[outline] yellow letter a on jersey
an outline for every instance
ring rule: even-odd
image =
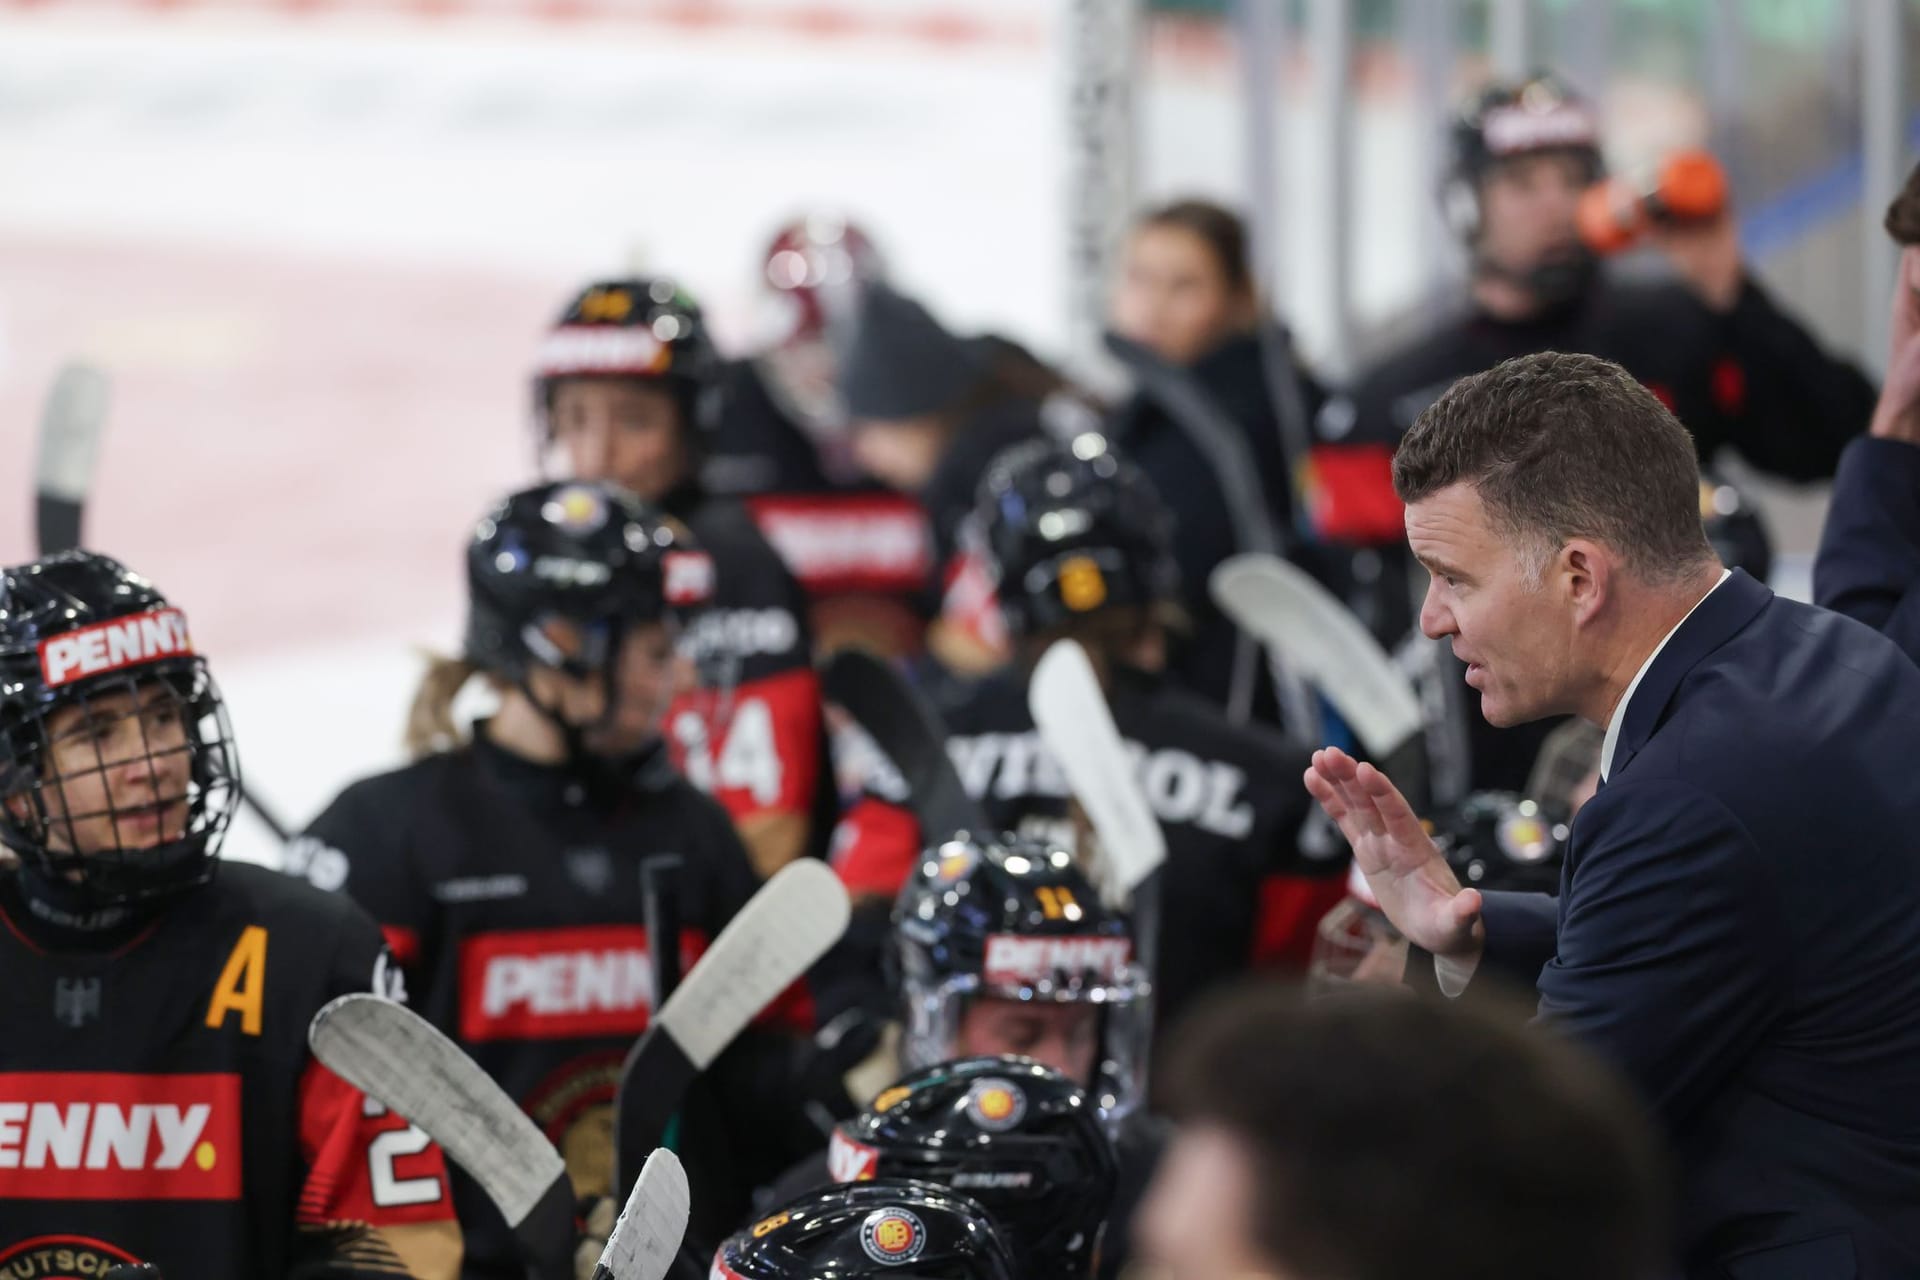
[[[237,941],[218,981],[206,1016],[206,1026],[217,1030],[224,1024],[227,1014],[234,1011],[241,1012],[243,1033],[255,1036],[261,1035],[262,1007],[264,991],[267,931],[259,926],[247,926]]]

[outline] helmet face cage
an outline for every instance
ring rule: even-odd
[[[218,847],[240,798],[240,775],[230,722],[222,699],[202,658],[170,660],[164,667],[96,677],[13,716],[0,731],[0,750],[7,760],[0,839],[56,886],[65,886],[90,906],[120,905],[160,897],[205,883],[212,876]],[[123,846],[122,823],[156,804],[185,806],[180,832],[157,844]],[[163,770],[179,774],[174,758],[185,759],[183,791],[146,793],[134,800],[116,794],[114,775],[131,767],[158,784]],[[82,828],[104,823],[114,844],[82,850]],[[132,722],[138,743],[129,751],[115,744],[128,741],[128,734],[113,731],[123,720]],[[52,723],[70,709],[79,713],[56,734]]]
[[[910,955],[902,965],[900,984],[904,1018],[900,1052],[902,1068],[909,1073],[960,1057],[960,1022],[971,1001],[982,996],[1017,1002],[1086,1003],[1100,1006],[1099,1055],[1092,1080],[1083,1082],[1110,1131],[1115,1131],[1143,1101],[1144,1066],[1150,1033],[1151,987],[1144,972],[1131,964],[1113,981],[1087,982],[1083,975],[1067,975],[1030,985],[987,984],[977,972],[936,976],[930,963]],[[903,935],[900,945],[910,951],[916,945]]]

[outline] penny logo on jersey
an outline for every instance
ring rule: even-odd
[[[631,1037],[646,1029],[653,998],[652,973],[644,927],[619,925],[507,931],[474,935],[461,943],[460,1034],[469,1041],[606,1036]],[[704,937],[683,930],[680,947],[684,972],[704,950]]]
[[[117,1265],[138,1263],[132,1255],[106,1242],[77,1235],[47,1235],[26,1240],[0,1252],[0,1275],[10,1280],[95,1280]]]
[[[44,682],[51,689],[82,679],[170,658],[191,656],[193,651],[185,617],[179,610],[167,608],[89,626],[50,638],[40,643],[38,653]]]
[[[237,1200],[241,1191],[241,1102],[238,1076],[231,1074],[144,1075],[121,1073],[0,1073],[0,1197],[39,1200]]]

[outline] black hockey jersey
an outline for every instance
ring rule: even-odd
[[[688,525],[715,565],[714,596],[688,637],[697,656],[720,676],[721,690],[682,696],[668,714],[668,737],[677,765],[688,778],[719,800],[749,840],[756,819],[776,815],[801,816],[810,826],[804,853],[823,856],[839,806],[827,757],[827,740],[804,591],[742,506],[685,491],[664,504]]]
[[[595,1197],[611,1191],[613,1099],[623,1058],[648,1023],[653,997],[640,868],[654,854],[681,856],[679,953],[684,973],[759,884],[723,810],[672,771],[663,750],[640,762],[617,801],[593,803],[569,773],[514,757],[477,735],[474,743],[356,783],[341,794],[289,849],[289,867],[327,889],[347,892],[378,920],[406,972],[415,1008],[463,1047],[535,1120],[566,1159],[578,1194]],[[467,1238],[469,1276],[523,1276],[504,1225],[476,1188],[456,1170],[455,1193]],[[810,1023],[804,995],[796,991],[768,1017],[797,1028]]]
[[[188,1280],[279,1280],[284,1277],[452,1276],[461,1253],[443,1158],[423,1133],[377,1107],[310,1057],[306,1036],[311,1017],[331,998],[358,990],[395,994],[396,975],[373,922],[351,903],[257,866],[229,863],[213,880],[114,934],[89,937],[46,924],[32,912],[14,875],[0,876],[0,1016],[8,1032],[0,1043],[0,1275],[38,1280],[96,1276],[117,1263],[147,1261]]]
[[[1311,802],[1301,781],[1310,753],[1263,727],[1233,725],[1208,701],[1161,678],[1121,668],[1109,696],[1114,718],[1135,759],[1138,782],[1164,830],[1169,850],[1161,901],[1162,919],[1156,1001],[1158,1025],[1171,1025],[1188,1001],[1210,983],[1258,965],[1305,969],[1318,919],[1344,895],[1347,853],[1337,837],[1310,820]],[[1024,678],[1007,672],[973,684],[941,711],[951,735],[948,748],[967,792],[982,800],[994,824],[1070,842],[1067,779],[1043,744],[1028,708]],[[917,859],[921,843],[917,827],[896,807],[868,797],[843,826],[834,865],[854,893],[895,895]]]

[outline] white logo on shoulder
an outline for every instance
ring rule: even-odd
[[[184,615],[176,609],[165,608],[83,628],[44,640],[38,647],[43,678],[49,688],[59,687],[83,678],[194,653]]]
[[[317,888],[330,892],[338,892],[349,879],[350,864],[343,853],[310,834],[303,834],[289,841],[284,854],[284,865],[287,873],[306,879]]]

